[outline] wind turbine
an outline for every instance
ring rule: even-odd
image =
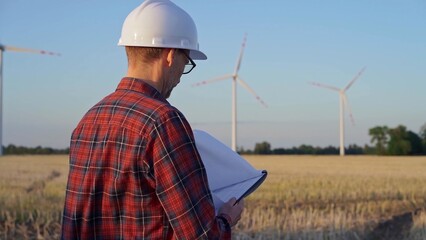
[[[193,86],[200,86],[214,82],[228,79],[232,79],[232,140],[231,147],[233,151],[236,151],[237,143],[236,135],[237,133],[237,91],[236,93],[237,87],[237,82],[245,88],[265,107],[267,107],[266,103],[262,100],[248,84],[239,77],[238,72],[240,68],[244,50],[246,44],[247,34],[245,34],[239,56],[237,60],[236,66],[233,73],[218,77],[208,80],[193,84]]]
[[[337,91],[339,94],[339,108],[340,112],[339,116],[340,120],[340,155],[343,156],[345,155],[344,140],[344,113],[345,107],[348,109],[350,118],[352,122],[354,125],[354,121],[350,107],[347,99],[346,92],[361,75],[364,71],[366,67],[365,67],[360,70],[360,71],[347,85],[344,89],[340,89],[336,87],[323,84],[314,82],[309,83],[315,86],[325,88],[330,90]]]
[[[7,51],[18,52],[22,52],[38,54],[55,55],[60,56],[60,54],[52,52],[41,50],[29,49],[25,48],[21,48],[10,46],[2,45],[0,42],[0,156],[4,155],[3,154],[2,135],[2,125],[3,127],[2,121],[3,115],[3,111],[2,106],[3,108],[3,101],[2,103],[3,97],[2,95],[3,91],[2,87],[3,83],[3,56],[3,52]]]

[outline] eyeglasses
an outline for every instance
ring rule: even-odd
[[[191,72],[196,66],[195,62],[194,62],[184,50],[180,51],[187,57],[188,61],[185,66],[184,70],[182,74],[187,74]]]

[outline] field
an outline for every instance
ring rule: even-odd
[[[426,157],[393,157],[351,156],[342,158],[334,156],[255,156],[243,156],[258,169],[266,169],[269,173],[268,178],[258,190],[246,199],[243,217],[234,230],[234,239],[405,239],[426,239],[426,214],[424,209],[426,201]],[[58,239],[68,167],[68,157],[64,155],[57,156],[8,156],[0,158],[0,239]]]

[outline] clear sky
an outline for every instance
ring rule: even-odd
[[[281,1],[227,0],[205,1],[174,0],[193,17],[198,29],[200,49],[208,55],[208,61],[197,61],[197,67],[188,75],[184,75],[169,101],[183,112],[194,128],[204,129],[230,146],[231,132],[231,81],[224,81],[200,87],[191,87],[194,83],[233,72],[244,34],[247,33],[247,44],[239,74],[270,107],[264,108],[243,88],[238,88],[238,146],[253,148],[256,142],[269,141],[273,148],[298,146],[304,144],[318,146],[339,145],[339,130],[338,126],[339,104],[338,93],[307,84],[312,81],[343,88],[366,65],[365,72],[346,93],[356,122],[353,126],[346,115],[346,144],[369,144],[368,129],[380,125],[395,127],[400,124],[417,133],[426,120],[426,0],[372,0]],[[125,50],[117,45],[124,19],[142,1],[80,0],[69,1],[49,0],[0,0],[0,44],[60,52],[61,57],[11,52],[4,52],[3,145],[67,147],[71,132],[84,113],[104,96],[113,91],[126,70]]]

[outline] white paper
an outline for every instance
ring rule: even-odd
[[[198,130],[194,130],[194,134],[196,146],[200,154],[206,170],[210,189],[213,195],[213,199],[216,211],[217,212],[223,204],[233,197],[239,199],[250,190],[252,191],[258,187],[264,180],[267,174],[265,170],[257,170],[237,153],[204,131]]]

